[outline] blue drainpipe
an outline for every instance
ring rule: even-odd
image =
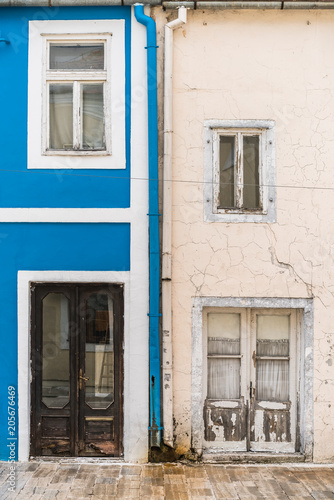
[[[159,223],[158,176],[158,130],[157,107],[157,55],[156,28],[154,20],[144,14],[144,8],[142,4],[136,4],[134,9],[136,20],[147,27],[147,73],[148,103],[148,139],[149,161],[148,169],[149,183],[149,276],[150,283],[149,297],[149,360],[150,392],[150,424],[149,428],[150,446],[160,446],[161,438],[161,402],[160,397],[161,387],[160,354],[159,323],[160,312],[159,307],[160,277],[160,256]]]

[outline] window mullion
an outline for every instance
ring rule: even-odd
[[[243,138],[241,133],[238,133],[236,138],[237,142],[236,153],[236,169],[235,173],[236,177],[235,182],[235,196],[236,198],[235,203],[238,208],[242,208],[243,204]]]
[[[80,84],[78,81],[74,81],[73,84],[73,149],[77,150],[81,148],[81,102],[80,104],[81,99]]]

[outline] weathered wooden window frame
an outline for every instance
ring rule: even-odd
[[[265,142],[266,130],[254,129],[241,129],[217,129],[213,131],[214,176],[213,188],[214,192],[214,213],[232,213],[249,212],[261,214],[265,212],[262,208],[266,187],[263,182],[263,164],[265,153]],[[243,149],[243,138],[246,136],[255,136],[259,137],[259,161],[258,165],[259,179],[259,202],[260,208],[251,210],[243,207],[244,191],[244,172]],[[235,137],[235,157],[234,180],[234,190],[235,206],[230,208],[219,207],[221,166],[220,163],[220,136]]]
[[[276,222],[276,189],[275,160],[275,122],[271,120],[207,120],[204,124],[204,221],[209,222]],[[246,209],[242,208],[243,190],[242,151],[240,152],[242,142],[240,139],[245,136],[251,136],[258,135],[260,140],[259,157],[259,192],[261,209]],[[235,181],[236,207],[227,208],[219,207],[220,177],[220,136],[236,136],[236,150],[240,151],[236,156]]]
[[[105,34],[101,35],[97,34],[75,35],[59,35],[45,36],[43,42],[44,47],[43,70],[43,119],[42,135],[43,155],[65,155],[84,156],[91,155],[96,156],[111,155],[112,148],[111,139],[111,70],[110,66],[111,52],[111,44],[112,34]],[[69,83],[73,84],[73,148],[69,148],[65,150],[51,149],[49,145],[50,133],[50,123],[49,86],[54,83]],[[103,84],[104,106],[104,124],[105,148],[101,149],[86,149],[80,148],[81,127],[82,123],[80,84]],[[104,70],[86,70],[82,71],[68,70],[57,70],[49,69],[50,63],[50,46],[55,43],[67,44],[83,44],[96,43],[103,44],[104,48]]]

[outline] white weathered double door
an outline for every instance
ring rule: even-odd
[[[204,321],[206,336],[205,342],[206,372],[206,395],[204,405],[204,448],[215,449],[222,451],[246,451],[291,453],[296,451],[297,403],[297,315],[295,310],[251,309],[210,309],[205,316]]]

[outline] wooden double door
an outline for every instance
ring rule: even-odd
[[[204,445],[206,449],[231,452],[242,451],[285,453],[293,453],[299,450],[300,446],[297,430],[298,414],[297,404],[299,391],[297,354],[299,342],[297,312],[289,309],[211,309],[205,317],[206,343],[206,392],[204,404]]]
[[[31,287],[31,351],[32,373],[31,396],[31,456],[122,456],[123,399],[123,286],[114,284],[58,283],[51,284],[33,283]]]

